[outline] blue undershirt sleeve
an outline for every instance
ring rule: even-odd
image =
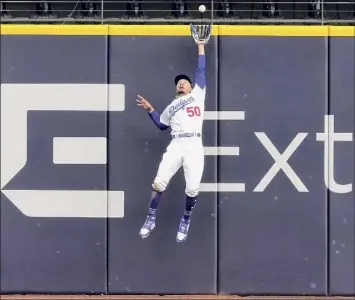
[[[162,123],[161,124],[160,118],[160,114],[156,111],[154,110],[153,112],[149,113],[148,113],[150,117],[156,125],[160,130],[165,130],[169,128],[170,127],[166,125]]]
[[[195,82],[201,89],[205,88],[206,84],[206,80],[205,76],[206,72],[206,64],[205,55],[199,55],[198,58],[198,64],[195,76]]]

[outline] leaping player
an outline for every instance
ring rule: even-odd
[[[206,63],[205,54],[205,44],[208,42],[210,29],[207,27],[204,40],[200,40],[195,28],[191,25],[191,29],[195,41],[198,47],[198,64],[195,76],[195,84],[194,88],[190,79],[187,75],[179,75],[175,77],[176,93],[175,99],[166,107],[161,116],[146,99],[139,95],[137,97],[137,105],[142,107],[147,110],[150,117],[159,129],[164,130],[171,128],[171,133],[172,139],[165,152],[160,163],[157,174],[152,185],[152,195],[150,200],[149,211],[146,220],[139,233],[143,239],[148,237],[150,233],[155,227],[157,207],[171,179],[179,169],[183,165],[186,186],[185,191],[185,208],[184,213],[180,221],[176,238],[177,242],[182,242],[186,240],[190,224],[190,218],[196,203],[204,167],[204,152],[202,140],[202,129],[204,117],[206,89],[205,68]]]

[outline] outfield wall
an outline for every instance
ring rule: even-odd
[[[179,220],[184,208],[184,177],[181,169],[173,179],[159,208],[156,231],[145,241],[138,234],[147,212],[151,183],[162,155],[170,139],[169,133],[157,130],[146,113],[136,106],[136,94],[144,95],[161,112],[174,94],[174,76],[182,72],[194,77],[198,54],[187,26],[95,26],[1,25],[1,293],[174,294],[330,295],[354,295],[355,233],[354,175],[355,27],[301,26],[214,26],[211,40],[207,47],[207,88],[206,111],[203,135],[206,154],[202,188],[192,219],[189,237],[184,244],[176,244],[175,237]]]

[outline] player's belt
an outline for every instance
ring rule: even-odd
[[[172,135],[172,139],[182,138],[191,137],[201,137],[201,133],[185,133],[181,134],[174,134]]]

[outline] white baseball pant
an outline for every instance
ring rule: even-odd
[[[202,141],[202,139],[198,137],[175,139],[171,141],[163,155],[162,160],[160,163],[157,174],[152,185],[153,189],[159,192],[163,192],[167,187],[171,179],[183,165],[186,186],[185,193],[192,198],[198,195],[204,168],[204,151]]]

